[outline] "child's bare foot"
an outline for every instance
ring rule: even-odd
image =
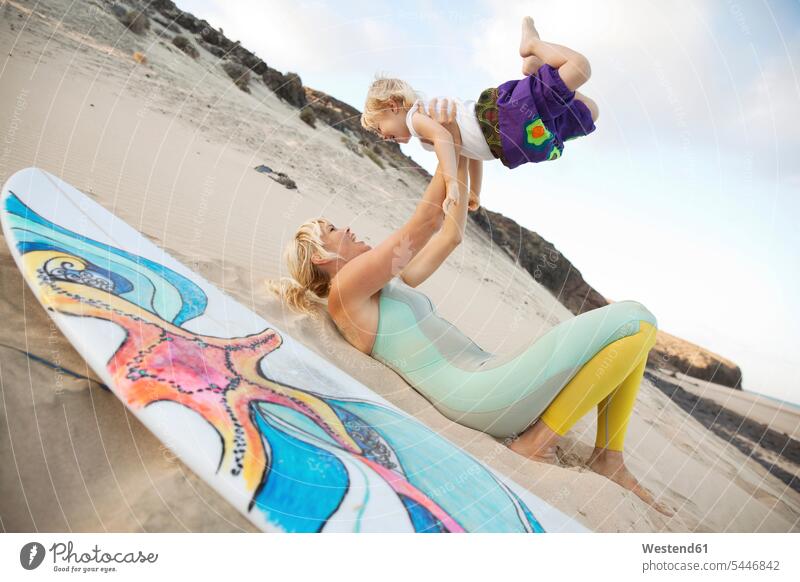
[[[625,466],[621,452],[602,449],[595,449],[586,464],[595,472],[606,477],[624,488],[629,490],[662,514],[670,517],[675,514],[671,509],[656,500],[651,493],[638,482]]]
[[[520,56],[524,58],[532,55],[531,46],[531,41],[540,39],[539,34],[535,27],[533,19],[529,16],[525,16],[522,21],[520,48]]]
[[[468,205],[468,210],[473,212],[478,210],[480,206],[480,196],[470,191],[470,195]]]

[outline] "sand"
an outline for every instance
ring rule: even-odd
[[[5,2],[0,21],[0,180],[25,166],[39,166],[78,187],[224,290],[404,410],[596,531],[797,531],[800,527],[800,494],[687,414],[649,381],[643,382],[627,440],[628,463],[640,480],[677,511],[669,520],[629,493],[582,466],[594,439],[594,418],[589,414],[567,437],[562,446],[564,466],[542,465],[520,457],[487,435],[450,422],[390,370],[347,345],[331,323],[293,315],[265,291],[264,281],[282,275],[280,252],[292,229],[306,218],[323,215],[354,230],[360,238],[378,242],[409,216],[426,183],[419,175],[405,169],[383,168],[345,148],[341,133],[321,123],[313,130],[259,81],[252,83],[250,95],[238,90],[206,50],[195,62],[158,37],[158,24],[144,37],[131,36],[100,4],[51,2],[44,6],[28,2]],[[180,462],[134,419],[114,396],[95,383],[84,362],[57,331],[24,284],[4,244],[0,245],[0,318],[0,526],[3,531],[253,531],[252,526]],[[464,244],[424,287],[443,315],[489,350],[503,352],[527,344],[572,314],[470,224]],[[800,414],[754,395],[706,387],[727,405],[796,437]],[[287,173],[299,186],[293,191],[252,170],[259,163]],[[135,50],[145,54],[148,63],[138,66],[132,56]],[[797,474],[799,467],[779,458],[785,470]],[[491,207],[491,184],[485,185],[484,203]]]

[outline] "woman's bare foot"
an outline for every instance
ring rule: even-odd
[[[510,449],[534,461],[552,464],[557,464],[556,449],[556,443],[560,436],[549,428],[543,421],[537,420],[534,425],[530,427],[508,445]]]
[[[540,37],[533,20],[530,16],[527,16],[522,19],[520,48],[520,56],[524,58],[532,55],[531,46],[531,41],[540,39]]]
[[[606,477],[624,488],[629,490],[662,514],[671,517],[674,513],[671,509],[656,500],[650,492],[640,484],[627,468],[624,463],[622,452],[595,448],[586,464],[595,472]]]

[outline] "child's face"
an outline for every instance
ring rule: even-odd
[[[384,139],[390,140],[404,144],[409,142],[411,135],[406,124],[406,112],[399,108],[393,107],[392,110],[388,110],[382,113],[378,120],[378,131]]]

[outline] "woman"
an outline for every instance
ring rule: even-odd
[[[446,186],[438,169],[409,221],[374,248],[358,240],[350,228],[339,228],[323,218],[301,224],[286,251],[290,278],[281,285],[282,296],[293,309],[312,313],[322,303],[347,342],[395,370],[449,419],[503,439],[512,450],[534,460],[554,463],[556,442],[589,410],[597,405],[598,418],[595,448],[587,463],[589,467],[631,491],[663,513],[671,515],[670,509],[655,501],[626,468],[622,451],[626,429],[649,352],[655,342],[656,320],[640,303],[625,301],[612,304],[561,323],[519,354],[503,357],[485,352],[450,323],[439,317],[429,299],[414,289],[434,272],[461,242],[467,217],[468,188],[460,188],[460,199],[442,209]],[[466,166],[458,167],[459,182],[466,180]]]

